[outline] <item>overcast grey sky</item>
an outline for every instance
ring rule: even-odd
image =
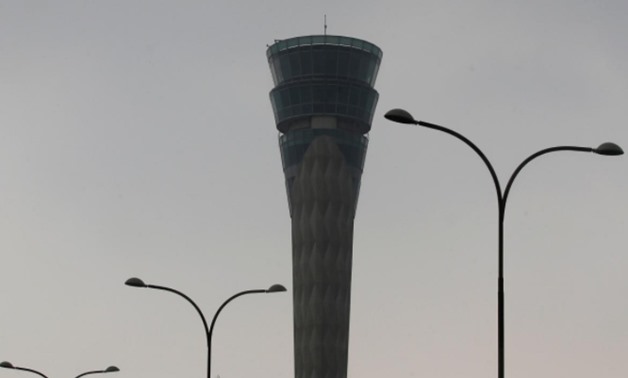
[[[391,124],[382,117],[389,108],[405,107],[418,119],[443,124],[471,138],[490,158],[504,184],[516,165],[536,150],[560,144],[592,146],[611,140],[628,149],[628,46],[625,1],[416,1],[192,1],[128,0],[0,1],[0,243],[2,270],[0,277],[0,359],[39,370],[51,378],[66,377],[116,364],[119,378],[205,377],[205,341],[200,320],[188,303],[169,293],[125,287],[123,281],[132,276],[185,291],[210,317],[222,302],[236,292],[282,282],[291,290],[290,223],[273,116],[268,96],[272,83],[264,50],[276,39],[323,33],[323,14],[327,14],[328,33],[365,39],[383,48],[384,56],[376,87],[381,96],[373,124],[356,221],[349,368],[349,377],[496,377],[497,206],[491,177],[479,158],[465,144],[437,131]],[[546,155],[525,168],[513,186],[506,215],[506,372],[508,377],[625,377],[628,373],[628,231],[627,160],[580,153]],[[223,310],[214,334],[213,374],[224,378],[293,377],[291,297],[290,293],[242,297]],[[27,377],[28,373],[1,369],[0,378]]]

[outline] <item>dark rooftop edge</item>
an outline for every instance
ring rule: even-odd
[[[267,48],[267,56],[268,58],[277,53],[293,48],[307,46],[321,45],[344,46],[359,49],[377,55],[381,60],[383,53],[381,49],[375,45],[367,41],[350,37],[330,35],[313,35],[309,36],[301,36],[282,40],[278,40],[272,45]]]

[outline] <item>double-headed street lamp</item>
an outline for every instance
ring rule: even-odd
[[[134,277],[128,279],[125,284],[132,287],[149,288],[167,291],[178,295],[182,297],[190,303],[194,307],[201,319],[205,330],[207,346],[207,378],[211,378],[211,348],[213,329],[218,316],[225,306],[230,302],[236,298],[247,294],[268,293],[285,292],[286,288],[282,285],[278,284],[274,284],[267,289],[261,289],[247,290],[237,293],[226,300],[218,309],[215,314],[209,327],[203,313],[195,302],[189,297],[180,291],[167,287],[149,284],[144,283],[141,279]]]
[[[24,367],[15,366],[11,363],[7,361],[2,361],[4,362],[0,362],[0,367],[12,369],[25,371],[33,373],[39,375],[44,378],[48,378],[47,376],[40,372],[36,370]],[[114,372],[118,372],[120,369],[115,366],[110,366],[103,370],[97,370],[89,371],[79,374],[74,378],[79,378],[90,374],[109,373]]]
[[[600,155],[611,156],[623,155],[623,150],[618,145],[608,142],[602,144],[596,148],[573,146],[560,146],[547,148],[539,151],[531,155],[519,164],[510,177],[502,193],[502,191],[498,177],[492,165],[486,156],[477,146],[464,136],[454,131],[442,126],[422,121],[415,120],[410,113],[402,109],[394,109],[389,111],[385,114],[385,118],[391,121],[399,123],[418,125],[444,132],[457,138],[472,148],[485,164],[489,171],[493,180],[497,194],[498,206],[498,319],[498,378],[504,378],[504,285],[504,272],[503,268],[504,252],[504,217],[507,199],[512,185],[515,179],[523,167],[533,160],[538,157],[552,152],[565,151],[592,152]]]

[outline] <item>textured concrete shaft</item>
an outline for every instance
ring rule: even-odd
[[[293,282],[294,308],[295,370],[295,378],[345,378],[347,374],[347,364],[349,332],[353,227],[354,221],[357,191],[344,157],[333,138],[326,136],[319,136],[311,143],[305,154],[290,192],[292,208]]]

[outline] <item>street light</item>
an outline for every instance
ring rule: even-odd
[[[141,279],[134,277],[128,279],[125,283],[125,285],[133,287],[157,289],[167,291],[179,295],[185,299],[194,307],[201,319],[205,330],[207,346],[207,378],[211,378],[211,348],[213,329],[218,316],[224,307],[230,302],[236,298],[248,294],[267,293],[287,292],[286,288],[282,285],[278,284],[271,285],[268,289],[262,289],[246,290],[235,294],[222,303],[216,312],[209,327],[208,327],[207,322],[202,312],[196,303],[189,297],[180,291],[167,287],[149,284],[144,283]]]
[[[497,195],[498,205],[498,285],[498,378],[504,378],[504,285],[503,256],[504,258],[504,217],[507,199],[512,185],[515,179],[523,167],[536,158],[547,153],[562,151],[593,152],[600,155],[609,156],[617,156],[623,154],[623,150],[616,144],[609,142],[603,143],[596,148],[573,146],[560,146],[547,148],[539,151],[531,155],[519,164],[510,177],[503,192],[502,192],[499,180],[493,166],[483,152],[473,143],[468,139],[455,131],[439,125],[415,120],[410,113],[402,109],[392,109],[386,113],[384,117],[391,121],[404,124],[413,124],[441,131],[451,135],[462,141],[474,150],[484,162],[490,173],[494,183]]]
[[[13,369],[31,372],[39,375],[43,377],[43,378],[47,378],[47,376],[40,372],[35,370],[23,367],[18,367],[7,361],[2,361],[4,362],[0,362],[0,367]],[[74,378],[79,378],[86,375],[91,374],[105,373],[116,372],[121,371],[115,366],[110,366],[103,370],[99,370],[89,371],[78,375]]]

